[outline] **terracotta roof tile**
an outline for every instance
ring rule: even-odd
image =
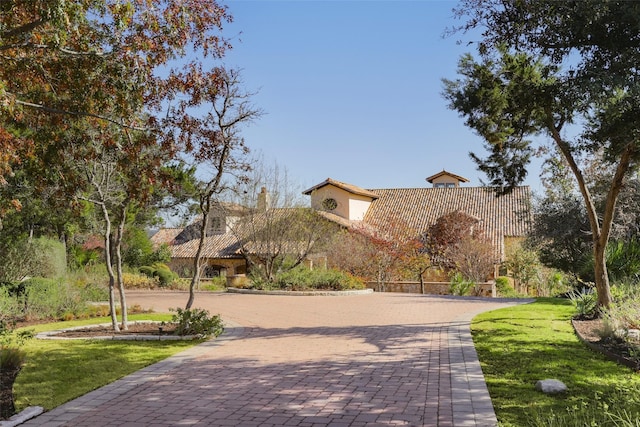
[[[158,246],[162,244],[166,244],[170,245],[174,244],[175,238],[184,230],[181,228],[164,228],[157,231],[150,239],[154,246]]]
[[[303,190],[303,194],[308,195],[312,193],[313,191],[328,185],[332,185],[342,189],[353,194],[365,196],[377,199],[378,195],[374,192],[370,190],[367,190],[357,186],[339,181],[329,178],[328,178],[321,183],[314,186],[304,191]]]
[[[526,236],[531,223],[530,202],[531,198],[529,186],[515,187],[512,193],[498,197],[491,189],[483,187],[379,189],[370,190],[381,196],[370,205],[363,222],[375,224],[392,217],[404,221],[408,227],[423,233],[443,215],[459,210],[480,220],[480,225],[492,242],[500,259],[504,258],[503,249],[505,236],[514,237]]]
[[[235,236],[231,233],[208,236],[205,240],[202,254],[203,258],[240,258],[239,251],[239,245]],[[171,246],[172,258],[193,258],[195,256],[200,239],[195,239],[181,244]]]

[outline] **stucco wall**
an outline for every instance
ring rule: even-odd
[[[338,205],[335,209],[328,211],[350,220],[362,220],[371,203],[371,199],[365,196],[359,196],[332,185],[327,185],[318,189],[311,194],[311,206],[317,210],[327,210],[323,205],[323,201],[328,198],[334,198]]]

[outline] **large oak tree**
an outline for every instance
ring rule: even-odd
[[[489,154],[485,157],[473,155],[481,170],[487,173],[491,184],[506,192],[525,178],[527,165],[535,149],[535,139],[550,139],[564,156],[574,176],[587,211],[593,248],[595,282],[600,307],[610,305],[611,295],[605,259],[605,250],[610,234],[617,200],[626,178],[637,168],[640,157],[640,91],[638,66],[640,59],[640,2],[590,0],[572,1],[462,0],[456,10],[456,15],[467,21],[456,30],[478,37],[478,56],[465,55],[460,61],[458,71],[461,77],[456,80],[445,80],[444,94],[451,108],[458,111],[465,119],[465,123],[485,139]],[[603,209],[598,210],[579,161],[580,157],[600,155],[612,172]]]

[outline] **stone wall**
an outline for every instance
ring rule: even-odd
[[[419,294],[421,293],[420,282],[404,282],[391,282],[385,283],[383,289],[375,282],[366,282],[367,288],[380,292],[414,293]],[[424,282],[425,294],[438,295],[450,295],[449,286],[450,286],[448,282]],[[487,282],[478,284],[480,291],[480,296],[492,297],[496,296],[494,282]]]

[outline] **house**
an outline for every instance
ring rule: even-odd
[[[504,261],[508,247],[524,238],[529,228],[531,219],[530,204],[531,196],[529,186],[515,187],[511,193],[499,197],[488,187],[464,187],[468,179],[444,170],[427,178],[430,187],[366,189],[329,178],[303,192],[310,197],[311,208],[324,218],[346,228],[358,226],[373,226],[392,219],[401,221],[421,235],[443,215],[458,211],[475,218],[494,248],[497,260]],[[236,206],[232,209],[220,209],[216,215],[216,225],[218,233],[207,234],[204,254],[211,274],[233,275],[246,272],[246,267],[237,241],[226,225],[242,216],[244,208]],[[188,266],[192,262],[197,245],[196,235],[187,228],[181,231],[162,230],[161,234],[153,237],[154,243],[166,242],[172,237],[172,268]],[[268,209],[268,195],[264,188],[259,198],[258,209]]]

